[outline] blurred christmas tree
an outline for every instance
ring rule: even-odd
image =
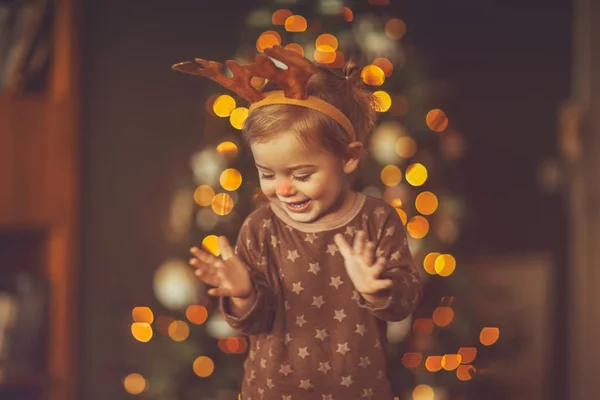
[[[431,84],[410,45],[410,31],[397,9],[391,10],[386,0],[357,1],[353,4],[339,0],[322,0],[309,3],[267,0],[247,16],[240,46],[229,58],[248,64],[267,47],[280,44],[297,51],[323,67],[340,68],[350,56],[362,66],[362,78],[380,99],[378,124],[369,143],[371,158],[363,166],[356,189],[385,200],[396,208],[406,226],[411,250],[428,287],[423,303],[412,318],[388,325],[391,381],[399,397],[419,400],[459,398],[464,392],[464,381],[470,379],[475,370],[471,364],[478,350],[465,341],[473,338],[470,321],[454,322],[453,297],[440,298],[440,293],[453,293],[457,290],[447,290],[449,277],[460,283],[453,274],[457,262],[449,252],[459,235],[464,206],[452,189],[458,186],[455,162],[466,151],[462,135],[452,128],[445,113],[437,107],[443,95],[443,86]],[[207,299],[205,288],[199,287],[185,259],[165,260],[155,274],[155,294],[167,311],[155,320],[150,309],[141,308],[134,310],[133,336],[141,342],[149,341],[143,360],[132,360],[131,364],[138,365],[141,375],[131,374],[125,381],[127,391],[149,399],[234,399],[237,395],[237,386],[247,345],[246,338],[236,338],[219,314],[214,299]],[[262,200],[250,151],[243,145],[240,132],[248,111],[246,105],[206,79],[206,85],[216,93],[204,93],[207,115],[202,142],[190,161],[195,185],[174,195],[168,231],[173,242],[183,243],[180,257],[186,257],[187,247],[197,245],[199,236],[205,248],[218,255],[217,235],[226,235],[233,243],[244,217]],[[487,341],[494,342],[492,331]],[[258,88],[263,82],[252,81]]]

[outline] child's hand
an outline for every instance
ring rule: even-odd
[[[366,242],[366,235],[364,231],[360,231],[356,234],[353,247],[351,247],[341,233],[334,236],[334,240],[344,260],[347,272],[356,289],[360,294],[369,295],[373,295],[380,291],[391,287],[392,283],[391,279],[381,279],[380,275],[384,270],[386,262],[385,258],[381,257],[374,261],[374,256],[375,244],[370,241]]]
[[[243,299],[251,297],[254,293],[254,289],[246,266],[232,250],[230,245],[225,237],[219,237],[218,241],[221,252],[222,259],[214,256],[211,254],[196,247],[191,248],[190,251],[195,257],[190,260],[190,264],[197,268],[195,274],[203,281],[214,288],[209,289],[208,294],[215,296],[226,296]]]

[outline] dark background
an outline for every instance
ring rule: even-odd
[[[141,1],[88,0],[83,3],[83,85],[84,105],[82,282],[80,296],[82,317],[80,363],[80,399],[97,400],[126,398],[120,379],[134,348],[121,333],[129,327],[124,312],[152,298],[152,273],[167,251],[159,222],[167,217],[170,189],[187,173],[189,156],[202,137],[204,81],[181,76],[169,70],[172,63],[198,56],[222,61],[231,55],[239,43],[246,13],[258,4],[254,1],[203,1],[199,0]],[[568,97],[571,53],[571,1],[421,0],[417,2],[391,0],[390,12],[397,10],[410,28],[408,36],[432,80],[444,81],[451,90],[439,106],[447,112],[454,126],[467,137],[468,152],[461,162],[461,188],[467,203],[468,216],[458,247],[474,258],[481,255],[542,250],[555,255],[557,262],[556,318],[557,342],[553,374],[556,400],[565,398],[565,388],[559,383],[565,375],[564,315],[566,252],[565,212],[561,195],[542,192],[536,182],[536,168],[544,159],[556,157],[557,108]]]

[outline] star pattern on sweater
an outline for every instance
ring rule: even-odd
[[[334,400],[333,396],[330,394],[323,394],[321,400]]]
[[[271,226],[271,222],[273,222],[269,219],[263,219],[262,229],[263,228],[270,228]]]
[[[309,272],[314,274],[315,276],[320,271],[320,267],[318,262],[316,263],[309,263]]]
[[[374,395],[373,392],[372,388],[366,388],[368,389],[363,389],[362,398],[367,398],[369,399]]]
[[[320,339],[318,340],[324,341],[326,337],[328,337],[329,336],[326,330],[327,329],[316,329],[316,333],[315,338]]]
[[[379,219],[379,216],[385,213],[385,209],[384,211],[383,207],[378,207],[373,211],[373,215],[374,213]]]
[[[308,347],[303,347],[298,349],[298,356],[302,358],[303,359],[311,354],[308,351]]]
[[[391,254],[390,259],[392,261],[399,260],[401,256],[401,254],[399,250],[397,250],[397,251]]]
[[[352,379],[351,375],[349,375],[345,377],[343,376],[341,377],[341,381],[340,385],[348,387],[350,387],[354,382]]]
[[[305,236],[305,242],[308,242],[312,244],[317,238],[317,236],[316,234],[311,232],[312,233],[307,233]]]
[[[303,313],[303,315],[297,316],[296,319],[296,324],[300,327],[301,327],[308,322],[305,318]]]
[[[267,378],[266,381],[266,385],[267,385],[269,389],[273,389],[275,386],[272,381],[272,378]]]
[[[288,250],[288,254],[286,258],[292,261],[293,262],[295,262],[296,259],[300,257],[298,253],[298,250],[292,250],[294,251]]]
[[[333,369],[332,368],[329,361],[325,362],[319,362],[319,367],[316,369],[326,374],[329,370]]]
[[[285,338],[283,340],[284,344],[286,345],[293,340],[290,333],[286,333],[285,336]]]
[[[331,281],[329,286],[334,286],[337,290],[341,284],[345,283],[341,280],[341,276],[337,276],[335,277],[331,277]]]
[[[302,380],[301,378],[299,388],[301,388],[307,390],[314,386],[310,383],[310,379]]]
[[[337,345],[337,349],[336,352],[341,354],[344,355],[350,351],[350,349],[348,345],[348,342],[344,342],[346,343],[341,343]]]
[[[302,287],[302,283],[301,281],[292,284],[293,288],[292,291],[298,295],[305,289]]]
[[[290,364],[282,364],[280,368],[279,372],[286,376],[292,373],[292,369]]]
[[[273,248],[276,248],[278,244],[281,244],[281,239],[280,241],[276,235],[272,235],[271,238],[271,244]]]
[[[313,302],[310,304],[315,306],[318,308],[319,308],[326,303],[323,299],[323,298],[322,294],[321,296],[313,296]]]
[[[354,236],[356,228],[351,226],[347,226],[345,231],[345,235],[346,234],[350,236]]]
[[[364,324],[356,324],[356,330],[354,332],[362,336],[366,333],[366,329]]]
[[[335,315],[334,318],[340,322],[342,322],[343,319],[347,317],[347,316],[344,311],[344,309],[340,309],[342,310],[334,310]]]
[[[368,356],[364,357],[360,357],[360,361],[359,366],[365,368],[367,368],[371,363]]]
[[[393,236],[393,235],[395,231],[395,227],[393,226],[392,226],[388,228],[387,227],[385,235],[386,237],[389,236]]]
[[[338,250],[339,251],[336,245],[334,244],[331,244],[327,245],[327,251],[325,251],[331,255],[331,256],[335,256],[335,254]]]

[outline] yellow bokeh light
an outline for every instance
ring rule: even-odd
[[[393,65],[391,61],[386,58],[380,57],[375,59],[372,63],[372,64],[377,66],[381,68],[384,72],[385,76],[388,77],[392,74],[393,70]]]
[[[415,368],[419,366],[423,359],[423,355],[420,353],[405,353],[402,358],[402,364],[407,368]]]
[[[462,381],[466,381],[470,380],[474,376],[476,372],[476,368],[472,365],[462,365],[458,367],[456,374],[457,374],[457,378]]]
[[[281,44],[281,37],[279,33],[275,31],[271,30],[262,33],[259,37],[256,42],[256,47],[259,52],[263,53],[265,49]]]
[[[352,22],[354,18],[354,16],[353,12],[350,8],[346,7],[344,7],[344,20],[347,22]]]
[[[394,40],[398,40],[402,38],[406,33],[407,27],[404,21],[400,19],[396,18],[391,18],[386,22],[384,30],[387,37]]]
[[[456,260],[452,255],[448,254],[443,254],[436,258],[434,266],[435,270],[437,274],[443,277],[447,277],[453,273],[456,267]]]
[[[427,370],[431,372],[436,372],[441,370],[442,368],[441,362],[442,356],[430,356],[426,358],[425,365]]]
[[[438,205],[438,200],[436,195],[431,192],[427,191],[421,193],[416,197],[415,202],[416,209],[423,215],[430,215],[434,213],[437,209]]]
[[[373,94],[377,100],[374,106],[375,111],[381,113],[385,112],[389,110],[392,104],[392,100],[391,97],[387,92],[383,91],[377,91],[373,93]]]
[[[415,140],[408,136],[403,136],[398,138],[395,144],[395,150],[398,155],[403,158],[408,158],[413,157],[417,150],[417,146]]]
[[[238,107],[233,110],[230,115],[230,124],[235,128],[239,130],[243,130],[244,124],[248,116],[249,112],[248,108],[244,107]]]
[[[435,269],[435,263],[436,259],[440,256],[440,253],[435,252],[431,252],[425,256],[423,263],[424,269],[428,274],[432,275],[436,275],[437,273]]]
[[[407,220],[407,215],[405,211],[401,208],[399,207],[395,207],[396,210],[401,220],[403,225],[406,226]]]
[[[294,43],[289,43],[284,46],[285,49],[296,51],[299,54],[303,56],[304,56],[304,49],[300,44]]]
[[[232,96],[226,95],[219,95],[215,100],[213,104],[213,111],[217,116],[222,117],[229,117],[234,109],[236,108],[236,104],[235,100]]]
[[[379,67],[375,65],[371,64],[364,67],[361,72],[361,77],[364,83],[373,86],[380,86],[384,83],[385,79],[385,74],[383,70]]]
[[[226,193],[219,193],[213,197],[211,204],[212,210],[218,215],[223,216],[229,214],[232,210],[234,205],[232,197]]]
[[[148,385],[147,380],[140,374],[136,373],[132,373],[125,377],[123,382],[126,392],[133,395],[138,395],[142,393],[147,389]]]
[[[240,354],[244,353],[247,349],[248,344],[246,338],[240,337],[230,337],[226,338],[222,338],[218,340],[218,346],[224,353],[229,354]]]
[[[143,322],[151,325],[154,320],[154,316],[153,313],[149,307],[135,307],[132,311],[132,317],[135,323],[136,322]]]
[[[413,400],[434,400],[435,396],[434,389],[429,386],[425,384],[421,384],[417,386],[416,386],[413,391]]]
[[[134,322],[131,327],[132,334],[135,339],[141,342],[148,342],[152,338],[153,334],[153,330],[149,323],[141,322]]]
[[[203,324],[207,320],[208,314],[206,307],[199,305],[191,305],[186,308],[186,316],[189,321],[194,324],[199,325]]]
[[[434,311],[432,315],[432,319],[435,324],[440,327],[444,327],[449,325],[453,321],[454,317],[454,312],[452,308],[447,306],[438,306]]]
[[[463,357],[459,354],[447,354],[442,357],[441,364],[444,370],[451,371],[457,369],[461,363]]]
[[[477,348],[473,347],[462,347],[456,352],[462,356],[461,363],[463,364],[468,364],[472,363],[475,359],[477,355]]]
[[[383,167],[380,175],[381,182],[385,185],[390,187],[398,185],[402,179],[402,172],[397,166],[393,165],[388,165]]]
[[[428,173],[426,167],[419,163],[414,163],[407,167],[405,174],[407,182],[414,186],[419,186],[423,185],[426,181],[428,177]]]
[[[211,186],[207,185],[200,185],[195,189],[193,196],[194,200],[198,205],[206,207],[210,205],[215,194],[214,190]]]
[[[236,144],[230,141],[226,141],[221,143],[216,147],[217,154],[218,153],[229,159],[234,158],[238,155],[238,148]]]
[[[228,168],[221,173],[220,178],[220,183],[222,187],[226,190],[231,191],[237,190],[240,186],[242,182],[242,177],[241,173],[237,170],[233,168]]]
[[[287,18],[293,15],[293,14],[290,10],[286,9],[277,9],[272,15],[272,21],[273,25],[284,25]]]
[[[437,109],[433,109],[427,113],[426,118],[426,123],[429,128],[433,131],[438,132],[443,132],[447,128],[448,124],[448,118],[443,110]]]
[[[215,235],[208,235],[203,239],[202,244],[202,248],[209,252],[215,256],[219,256],[220,254],[220,249],[218,243],[218,237]]]
[[[306,31],[307,27],[307,23],[306,19],[302,16],[298,15],[292,15],[285,20],[285,27],[286,31],[291,32],[302,32]]]
[[[173,340],[177,342],[181,342],[188,338],[190,331],[189,325],[184,321],[179,320],[175,320],[169,325],[168,332],[169,337]]]
[[[486,346],[490,346],[497,342],[499,338],[499,328],[495,327],[486,327],[481,330],[480,335],[480,343]]]
[[[322,34],[317,37],[315,43],[316,47],[319,51],[324,52],[335,52],[338,48],[338,40],[334,35],[330,34]]]
[[[424,217],[420,216],[414,216],[407,222],[407,230],[411,237],[416,239],[420,239],[426,236],[429,231],[429,223]]]
[[[211,375],[214,371],[214,363],[212,359],[206,356],[200,356],[194,360],[193,365],[193,370],[196,375],[200,377],[207,377]]]
[[[335,62],[336,58],[336,52],[324,52],[316,48],[313,54],[315,61],[321,64],[331,64]]]

